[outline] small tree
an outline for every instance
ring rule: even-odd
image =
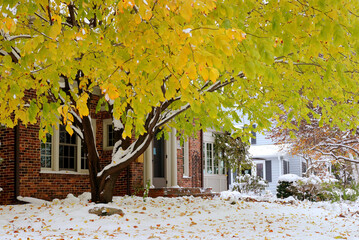
[[[249,145],[240,138],[239,137],[235,138],[231,136],[232,135],[227,132],[223,133],[214,133],[214,148],[216,153],[219,160],[224,162],[226,166],[234,171],[242,169],[247,169],[251,167],[251,160],[248,156]]]

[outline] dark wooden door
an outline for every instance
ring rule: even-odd
[[[165,149],[165,143],[164,136],[157,140],[156,136],[153,143],[153,185],[156,187],[166,187],[166,178],[165,169],[166,165],[165,162],[166,158]]]

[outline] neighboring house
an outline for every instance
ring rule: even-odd
[[[268,190],[275,194],[279,176],[290,173],[300,176],[306,171],[305,166],[305,160],[298,156],[294,156],[286,152],[285,146],[274,145],[274,144],[265,134],[261,134],[254,132],[251,133],[255,136],[251,140],[251,146],[249,152],[254,162],[255,166],[252,170],[252,174],[259,176],[268,181]]]
[[[12,129],[0,128],[0,158],[4,159],[0,165],[0,187],[4,190],[0,192],[0,204],[6,204],[13,203],[18,196],[34,197],[49,200],[55,198],[64,198],[68,193],[79,194],[86,191],[90,191],[90,187],[85,153],[80,140],[76,135],[70,136],[61,126],[54,130],[54,135],[47,135],[47,142],[42,144],[39,140],[39,125],[20,125]],[[154,140],[147,150],[125,170],[120,174],[114,190],[114,195],[128,195],[136,193],[149,181],[154,188],[167,187],[203,187],[202,132],[198,132],[196,138],[189,138],[182,146],[179,142],[174,129],[167,141],[163,138]],[[95,113],[94,109],[91,109],[92,122],[96,133],[96,143],[101,160],[102,167],[111,162],[112,149],[114,144],[113,140],[112,121],[104,112]]]

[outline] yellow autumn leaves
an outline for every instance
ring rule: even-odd
[[[73,130],[71,126],[73,125],[74,119],[74,114],[76,117],[76,112],[78,112],[79,116],[77,116],[81,118],[84,116],[88,116],[89,114],[89,110],[87,106],[87,101],[89,100],[89,96],[85,91],[84,93],[80,95],[76,101],[76,106],[70,105],[71,106],[66,105],[62,105],[58,107],[58,113],[62,116],[63,120],[63,122],[66,126],[66,131],[71,135],[73,134]]]

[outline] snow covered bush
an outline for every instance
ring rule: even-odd
[[[231,190],[233,191],[237,191],[241,193],[253,193],[259,195],[263,192],[268,185],[267,181],[263,180],[261,177],[257,176],[252,176],[248,174],[243,175],[239,176],[236,178],[236,182],[232,184],[232,186]]]
[[[296,181],[293,184],[296,189],[297,194],[296,195],[296,196],[298,200],[302,200],[306,199],[312,201],[317,201],[322,200],[322,191],[323,189],[322,184],[322,180],[318,177],[314,175],[312,175],[307,178],[305,177],[300,178]]]
[[[354,183],[349,186],[346,186],[342,184],[342,182],[337,181],[333,183],[324,183],[323,186],[324,191],[323,192],[324,200],[335,202],[342,200],[355,201],[359,198],[359,184]]]
[[[295,186],[293,185],[299,178],[300,177],[294,174],[286,174],[281,176],[280,176],[278,180],[277,191],[277,198],[287,198],[291,196],[296,196],[297,194]]]
[[[286,198],[292,196],[299,200],[322,201],[330,201],[334,202],[344,200],[356,201],[359,196],[359,184],[353,184],[349,187],[337,180],[333,178],[322,179],[317,176],[312,175],[308,177],[299,177],[293,174],[283,175],[283,176],[279,178],[279,183],[277,187],[277,198]]]

